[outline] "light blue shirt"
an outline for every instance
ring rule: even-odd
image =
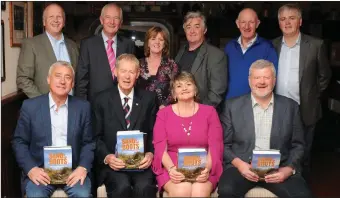
[[[114,51],[115,56],[117,57],[117,35],[116,35],[111,39],[114,41],[112,45],[112,47]],[[108,42],[108,37],[105,35],[103,31],[102,32],[102,37],[104,42],[105,48],[106,51],[108,45],[107,40]]]
[[[277,78],[276,91],[277,94],[285,96],[292,99],[300,105],[299,84],[299,65],[300,53],[300,49],[301,33],[298,37],[294,46],[288,47],[283,36],[282,41],[282,45],[279,57],[278,74]]]
[[[59,61],[65,61],[71,63],[67,49],[64,38],[63,34],[61,35],[61,39],[59,40],[56,39],[52,36],[46,31],[46,33],[49,39],[53,49],[55,56],[58,62]],[[72,88],[69,94],[72,95],[73,95],[73,90]]]
[[[51,93],[49,93],[49,103],[51,122],[52,142],[52,146],[67,146],[67,142],[68,116],[68,98],[66,99],[65,104],[61,105],[57,111],[57,106],[53,99],[51,95]]]
[[[241,39],[241,35],[238,39],[237,42],[239,43],[243,53],[244,55],[248,49],[253,45],[257,38],[257,33],[256,36],[247,44],[246,48],[243,48],[242,42]]]
[[[71,63],[70,59],[65,42],[63,34],[61,35],[61,39],[59,40],[56,39],[47,32],[46,33],[51,43],[55,56],[58,62],[59,61],[65,61]]]

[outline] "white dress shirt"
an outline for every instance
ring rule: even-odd
[[[49,93],[49,103],[51,122],[52,142],[52,146],[67,146],[67,139],[68,119],[68,98],[66,99],[65,104],[62,104],[57,111],[57,106],[53,99],[51,95],[51,93]]]

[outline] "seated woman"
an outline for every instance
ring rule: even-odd
[[[147,32],[145,38],[144,48],[144,52],[145,58],[140,59],[140,75],[137,84],[138,87],[149,91],[156,92],[158,100],[158,105],[162,108],[170,103],[172,99],[170,92],[170,80],[179,72],[177,64],[173,60],[169,58],[169,39],[167,34],[162,28],[158,27],[151,27]]]
[[[216,185],[222,172],[222,158],[223,148],[222,129],[219,118],[215,109],[211,106],[201,104],[197,103],[197,87],[193,75],[187,72],[182,72],[175,77],[171,83],[171,93],[176,103],[159,110],[154,128],[153,139],[154,149],[154,160],[152,164],[152,168],[156,176],[158,184],[159,190],[165,190],[169,195],[169,197],[209,197]],[[177,171],[177,165],[178,161],[177,156],[179,148],[205,148],[208,153],[206,167],[197,178],[195,182],[183,182],[185,178],[183,174]]]

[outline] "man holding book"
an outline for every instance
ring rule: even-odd
[[[74,84],[74,72],[73,68],[68,62],[62,61],[58,61],[51,65],[49,70],[47,80],[50,91],[48,94],[43,95],[30,99],[24,101],[21,110],[20,116],[13,137],[13,147],[19,167],[23,169],[22,192],[25,192],[27,197],[50,197],[57,187],[62,187],[69,197],[87,197],[91,196],[91,183],[87,173],[92,167],[92,163],[94,156],[95,143],[92,135],[90,103],[86,101],[68,95]],[[72,169],[65,179],[63,184],[57,186],[53,182],[53,178],[46,169],[49,163],[56,164],[72,164]],[[50,153],[53,149],[66,150],[73,150],[68,153],[59,152],[54,155],[49,155],[45,152],[47,147]],[[50,156],[48,161],[48,158],[44,160],[44,156]]]
[[[155,197],[157,191],[154,176],[150,167],[153,157],[152,134],[157,110],[155,93],[135,88],[134,86],[139,74],[139,61],[133,54],[122,54],[117,59],[114,73],[117,79],[118,84],[98,94],[93,103],[94,127],[97,143],[96,154],[98,161],[98,179],[99,185],[105,184],[108,197]],[[132,165],[140,157],[140,153],[136,153],[135,158],[125,161],[125,157],[121,157],[122,155],[121,150],[137,150],[144,147],[143,158],[136,166]],[[138,137],[130,138],[121,138],[124,132],[132,134],[139,131],[144,133],[144,141],[140,141]],[[131,167],[137,167],[131,170]]]
[[[252,188],[256,186],[260,186],[267,189],[275,194],[279,197],[288,198],[296,197],[303,198],[307,198],[312,197],[311,193],[301,175],[301,169],[300,165],[303,158],[304,148],[304,135],[303,126],[300,117],[298,104],[294,101],[283,96],[277,95],[272,92],[275,85],[276,77],[276,72],[273,63],[262,59],[253,62],[249,70],[249,84],[251,89],[251,93],[225,102],[220,117],[224,131],[224,170],[219,183],[218,193],[220,197],[242,197]],[[273,173],[266,174],[263,179],[257,174],[251,170],[251,163],[253,150],[270,150],[272,149],[279,150],[281,156],[278,169]],[[252,162],[255,163],[255,157]]]

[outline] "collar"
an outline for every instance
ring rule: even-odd
[[[101,34],[102,34],[103,41],[104,39],[104,43],[107,43],[108,39],[108,38],[102,30]],[[113,40],[116,45],[117,43],[117,34],[111,39]]]
[[[252,93],[251,94],[252,108],[253,108],[259,105]],[[274,94],[272,94],[272,97],[268,105],[265,109],[267,109],[269,106],[274,104]]]
[[[258,35],[257,32],[255,36],[248,44],[247,42],[247,47],[251,46],[257,39]],[[239,38],[238,37],[237,41],[242,47],[241,37],[240,35]]]
[[[49,97],[49,107],[50,109],[55,107],[56,105],[56,104],[52,97],[50,91],[48,95]],[[65,102],[65,106],[68,107],[68,95],[67,98]]]
[[[301,33],[300,31],[297,39],[293,47],[297,45],[300,45],[301,41]],[[281,40],[282,44],[283,44],[287,46],[287,45],[285,41],[284,36],[282,36],[282,42]]]
[[[120,85],[117,85],[119,93],[121,100],[122,100],[126,97],[130,98],[128,99],[133,99],[134,93],[134,88],[132,88],[132,89],[128,95],[125,95],[121,90],[119,86]]]
[[[55,43],[60,42],[60,43],[65,42],[64,40],[64,36],[62,32],[61,34],[61,38],[62,39],[58,40],[55,38],[50,34],[46,31],[45,31],[49,39]]]

